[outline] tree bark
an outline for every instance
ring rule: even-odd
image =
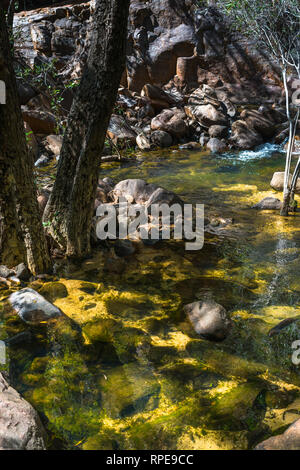
[[[289,93],[287,82],[287,71],[285,66],[282,71],[283,77],[283,82],[285,91],[286,101],[286,113],[288,118],[289,124],[289,138],[287,152],[286,157],[286,161],[284,178],[283,201],[282,206],[280,214],[283,216],[288,216],[289,210],[290,195],[289,180],[291,162],[292,142],[293,127],[293,123],[290,112]]]
[[[1,219],[0,244],[2,262],[9,265],[22,261],[26,261],[29,268],[33,274],[47,271],[50,266],[50,259],[38,206],[33,174],[33,162],[28,151],[16,84],[3,8],[0,6],[0,79],[6,84],[6,105],[0,105],[0,175],[1,179],[0,190],[0,215]]]
[[[13,24],[15,9],[15,0],[10,0],[10,2],[7,15],[7,26],[9,34],[10,35],[14,34],[13,33]]]
[[[66,250],[68,256],[82,257],[90,253],[90,241],[91,223],[100,164],[101,155],[110,118],[125,65],[129,0],[97,0],[96,5],[91,43],[87,61],[79,88],[73,102],[63,142],[55,185],[44,214],[44,220],[52,222],[48,229],[50,234],[61,247]]]

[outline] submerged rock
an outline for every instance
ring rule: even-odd
[[[231,322],[224,307],[213,301],[198,301],[185,306],[184,310],[195,330],[202,338],[212,341],[223,341],[228,336],[231,326]]]
[[[20,396],[18,392],[9,385],[1,373],[0,376],[0,450],[45,450],[45,431],[39,418],[36,412],[31,405]]]
[[[50,283],[45,283],[40,291],[40,294],[44,296],[48,301],[52,302],[59,298],[64,298],[68,296],[68,291],[64,284],[59,282],[48,282]]]
[[[300,419],[297,419],[283,434],[276,436],[272,437],[264,441],[256,446],[254,450],[300,450]]]
[[[258,203],[253,206],[252,205],[252,209],[263,210],[280,210],[282,205],[281,201],[279,199],[271,197],[266,197]]]
[[[167,190],[163,188],[157,188],[152,194],[148,200],[146,204],[146,207],[150,207],[152,205],[157,204],[159,205],[166,204],[170,206],[174,204],[178,204],[182,205],[184,203],[183,202],[174,192]]]
[[[129,363],[111,370],[106,379],[104,377],[101,381],[101,388],[103,396],[103,405],[108,415],[114,418],[123,418],[142,411],[151,411],[158,407],[160,386],[149,368],[145,368],[136,363]]]
[[[42,296],[34,290],[30,288],[25,288],[10,295],[9,301],[13,308],[19,316],[25,323],[32,324],[37,324],[57,318],[63,315],[62,311],[57,307],[48,301]]]
[[[285,328],[298,320],[300,318],[294,317],[296,318],[289,318],[285,319],[278,324],[269,331],[268,336],[272,337],[273,336],[279,333]]]

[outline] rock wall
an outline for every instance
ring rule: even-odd
[[[108,136],[114,144],[121,148],[131,148],[136,145],[142,150],[181,144],[194,148],[203,148],[220,153],[232,148],[239,149],[251,149],[272,138],[281,143],[286,137],[286,120],[284,104],[278,71],[267,55],[241,37],[233,36],[225,18],[212,6],[200,9],[195,8],[193,0],[132,0],[130,7],[127,53],[127,66],[121,82],[115,108],[108,129]],[[15,14],[14,28],[16,55],[18,62],[32,65],[51,64],[51,73],[41,73],[40,82],[35,87],[34,71],[29,78],[22,72],[18,79],[23,116],[28,134],[33,133],[30,143],[38,166],[46,164],[54,156],[59,159],[61,140],[53,151],[54,132],[63,133],[73,96],[73,86],[80,77],[86,60],[89,43],[93,1],[82,3],[58,5]],[[61,87],[59,111],[51,104],[53,98],[44,81],[53,88]]]
[[[226,86],[236,98],[236,103],[266,101],[275,95],[280,95],[278,72],[265,53],[256,49],[253,45],[240,38],[234,38],[229,32],[223,17],[212,7],[196,10],[191,0],[156,0],[146,1],[132,0],[130,10],[127,61],[127,70],[121,83],[133,91],[140,92],[146,83],[163,86],[173,81],[178,88],[193,89],[204,84],[215,87]],[[86,58],[85,47],[90,15],[90,2],[85,3],[56,6],[16,14],[14,25],[16,49],[32,64],[41,60],[57,59],[56,65],[62,75],[67,78],[80,76]]]

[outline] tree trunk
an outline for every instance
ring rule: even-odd
[[[3,8],[0,6],[0,79],[6,84],[6,105],[0,105],[0,173],[1,179],[0,192],[1,242],[0,249],[3,263],[10,265],[27,259],[27,264],[32,273],[45,272],[50,268],[50,260],[38,206],[33,174],[33,162],[27,148],[25,134],[10,51],[9,42]]]
[[[129,0],[97,0],[96,5],[90,50],[80,85],[72,105],[63,142],[55,185],[44,214],[45,220],[50,221],[49,231],[51,235],[62,248],[66,250],[68,256],[82,257],[90,253],[90,239],[91,225],[101,157],[107,129],[125,64]]]
[[[280,214],[283,216],[288,216],[289,210],[290,195],[289,180],[291,162],[291,158],[293,145],[293,141],[292,137],[293,133],[293,122],[291,117],[290,108],[289,97],[289,93],[287,81],[287,71],[285,66],[283,69],[283,80],[285,92],[286,100],[286,112],[289,123],[289,139],[286,157],[286,161],[284,179],[283,202]]]
[[[10,2],[7,14],[7,25],[9,36],[12,36],[13,34],[13,24],[15,9],[15,0],[10,0]],[[11,37],[11,41],[13,42],[13,40]]]
[[[17,214],[16,185],[13,174],[13,171],[11,166],[4,157],[3,153],[0,149],[0,179],[1,183],[0,188],[0,264],[4,264],[12,267],[24,261],[25,257],[25,247],[22,238],[21,230]],[[0,128],[1,126],[1,119],[0,121]]]

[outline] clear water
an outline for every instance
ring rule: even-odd
[[[50,448],[109,449],[247,449],[269,436],[283,431],[297,416],[300,386],[299,370],[292,362],[292,342],[300,338],[300,322],[295,322],[272,337],[268,337],[269,330],[284,319],[299,316],[300,281],[300,225],[299,214],[283,219],[276,212],[251,210],[251,206],[266,196],[275,195],[269,185],[273,172],[284,168],[284,156],[277,147],[268,145],[253,152],[220,155],[176,150],[141,155],[133,163],[102,165],[101,175],[111,177],[118,181],[129,178],[141,178],[175,191],[187,202],[204,203],[206,215],[234,219],[218,235],[206,234],[205,245],[200,252],[186,252],[181,242],[163,242],[152,247],[138,246],[137,252],[126,260],[117,258],[107,249],[100,250],[90,259],[79,265],[69,264],[62,269],[62,278],[51,282],[36,281],[31,285],[60,307],[70,319],[33,329],[21,324],[6,304],[7,290],[2,291],[1,336],[5,338],[30,330],[31,337],[9,348],[9,365],[15,386],[38,410],[48,431]],[[187,321],[183,309],[184,304],[207,298],[213,298],[228,310],[233,321],[232,333],[224,342],[218,344],[199,339]]]

